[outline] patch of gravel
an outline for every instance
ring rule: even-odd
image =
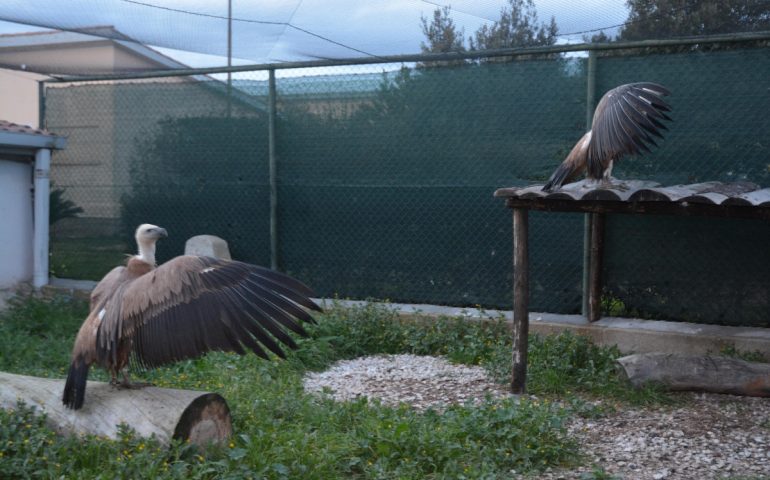
[[[579,477],[579,472],[590,472],[592,465],[602,466],[607,473],[626,479],[661,480],[741,478],[749,479],[770,478],[770,399],[714,394],[686,393],[680,395],[682,406],[623,410],[599,419],[576,418],[569,427],[570,433],[577,438],[588,465],[574,472],[551,472],[541,477],[548,479],[571,479]]]
[[[379,399],[383,405],[395,406],[405,402],[420,411],[430,408],[439,409],[450,404],[462,404],[468,401],[477,402],[483,401],[486,397],[499,398],[510,396],[501,386],[490,379],[482,367],[452,364],[441,357],[406,355],[379,355],[338,362],[326,371],[310,373],[304,378],[304,387],[307,391],[318,392],[326,391],[337,401],[350,401],[364,396],[370,399]]]
[[[711,394],[684,393],[676,406],[626,409],[595,419],[575,417],[568,427],[571,436],[577,440],[586,465],[570,470],[551,470],[537,475],[543,479],[577,479],[597,466],[616,478],[647,480],[721,479],[726,478],[755,479],[770,479],[770,399]],[[337,400],[346,401],[361,397],[376,398],[386,405],[409,404],[419,410],[442,407],[453,403],[478,402],[487,397],[502,398],[509,396],[502,385],[494,383],[482,368],[451,364],[442,358],[408,355],[381,355],[339,362],[324,372],[308,374],[304,381],[305,390],[316,392],[325,391]]]

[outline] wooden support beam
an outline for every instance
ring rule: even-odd
[[[528,210],[516,207],[513,211],[513,337],[512,379],[511,388],[514,394],[521,394],[526,392],[526,382],[528,347],[528,332],[529,326],[528,311],[529,289],[528,240]]]
[[[642,214],[688,216],[707,216],[725,218],[740,218],[770,220],[770,208],[763,207],[759,208],[747,206],[696,204],[692,203],[652,202],[590,201],[563,200],[538,198],[531,199],[506,198],[506,206],[513,209],[520,208],[541,211],[576,212],[617,213],[622,214]]]
[[[587,317],[590,322],[597,321],[601,315],[601,300],[602,286],[601,275],[603,263],[604,249],[604,236],[605,214],[599,213],[590,213],[592,218],[590,223],[591,227],[589,262],[588,306],[588,312]]]
[[[590,265],[591,253],[590,249],[592,229],[592,223],[593,213],[584,213],[583,236],[583,258],[581,284],[582,289],[581,310],[581,314],[586,317],[589,317],[590,277]]]

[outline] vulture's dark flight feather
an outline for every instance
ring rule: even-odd
[[[73,409],[82,408],[89,366],[95,363],[109,370],[115,384],[119,372],[124,371],[124,387],[130,387],[125,370],[131,357],[141,366],[149,368],[197,357],[214,350],[231,351],[243,354],[249,350],[261,357],[268,358],[266,349],[284,358],[280,343],[295,349],[296,345],[287,330],[306,336],[301,322],[315,323],[306,309],[322,311],[311,299],[313,292],[301,282],[279,272],[242,262],[195,256],[179,256],[156,268],[155,263],[155,242],[166,235],[165,229],[144,223],[135,232],[140,254],[129,259],[126,266],[113,269],[101,280],[92,293],[90,312],[77,335],[63,397],[63,403]]]
[[[670,95],[670,91],[659,84],[643,82],[622,85],[607,92],[601,99],[595,111],[592,123],[592,129],[579,140],[563,162],[552,175],[542,190],[549,192],[558,189],[564,184],[575,180],[587,170],[587,178],[595,180],[609,180],[614,161],[627,154],[640,154],[650,151],[649,145],[657,146],[653,137],[663,138],[660,130],[668,130],[661,120],[671,120],[666,113],[670,111],[670,106],[660,97]]]

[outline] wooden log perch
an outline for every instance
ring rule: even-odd
[[[660,353],[628,355],[617,360],[623,369],[627,377],[636,388],[650,382],[657,382],[669,390],[678,391],[698,391],[762,397],[770,397],[770,364],[745,361],[733,358],[714,356],[700,356]]]
[[[215,442],[224,444],[232,434],[232,424],[229,408],[224,398],[215,393],[153,387],[131,390],[120,389],[103,382],[88,382],[85,403],[82,409],[76,411],[66,408],[62,403],[63,380],[24,376],[0,372],[0,408],[7,409],[15,408],[19,400],[46,413],[49,425],[58,432],[64,434],[91,434],[116,439],[119,424],[126,424],[142,436],[154,435],[163,444],[168,445],[171,439],[187,440],[201,447]]]

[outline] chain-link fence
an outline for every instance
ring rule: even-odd
[[[511,219],[501,201],[492,197],[494,189],[544,181],[586,129],[587,58],[578,54],[555,54],[473,59],[462,65],[422,67],[418,64],[359,65],[276,72],[277,261],[280,268],[310,284],[320,295],[467,306],[511,308]],[[138,223],[149,222],[167,227],[171,237],[159,244],[159,262],[182,253],[186,238],[207,232],[227,239],[235,259],[270,265],[269,88],[268,71],[235,73],[231,90],[221,80],[200,76],[158,78],[153,81],[49,85],[46,101],[47,129],[69,137],[68,148],[54,157],[53,179],[84,212],[81,217],[60,222],[54,230],[52,270],[59,276],[98,278],[133,248],[132,233]],[[770,49],[731,43],[711,50],[698,45],[683,51],[623,50],[596,54],[596,98],[620,83],[656,81],[672,89],[673,122],[659,149],[645,157],[623,159],[615,169],[617,177],[655,180],[664,184],[746,180],[770,187]],[[757,221],[617,215],[608,217],[605,306],[608,313],[740,325],[770,326],[770,225]],[[531,221],[531,310],[577,314],[581,305],[583,216],[574,214],[534,212]]]

